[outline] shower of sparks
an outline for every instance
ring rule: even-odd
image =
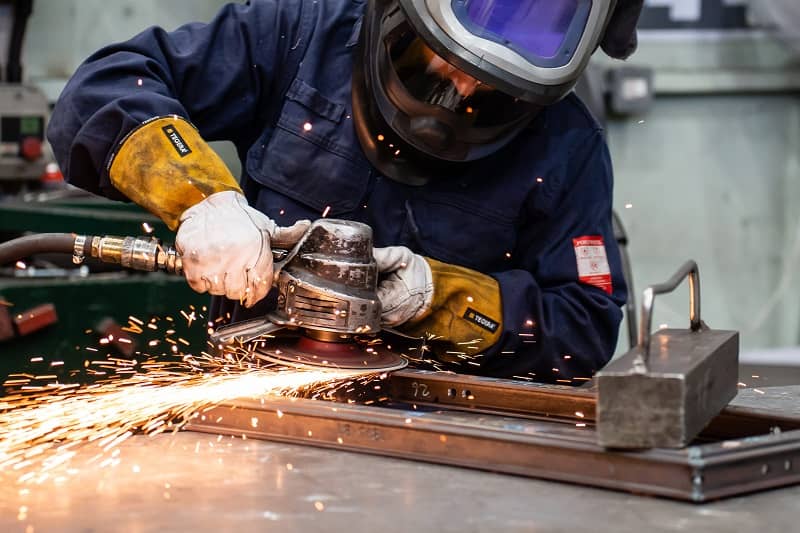
[[[127,379],[81,387],[63,385],[48,393],[12,395],[0,400],[0,471],[19,472],[19,483],[43,483],[55,468],[68,464],[82,446],[96,446],[98,452],[89,462],[98,462],[102,467],[119,463],[117,446],[136,433],[153,435],[167,431],[177,431],[200,413],[221,402],[238,398],[296,394],[299,390],[356,376],[353,371],[319,370],[279,371],[260,369],[214,374],[188,374],[156,369]]]
[[[251,357],[256,342],[245,346],[231,347],[218,357],[202,353],[198,356],[176,353],[174,343],[169,353],[154,357],[138,352],[138,360],[111,356],[85,361],[84,368],[92,384],[61,383],[53,373],[12,374],[3,384],[7,395],[0,398],[0,473],[14,476],[21,484],[42,483],[78,473],[80,465],[71,464],[79,451],[90,450],[87,466],[112,467],[121,462],[119,445],[135,434],[155,435],[164,432],[176,432],[207,410],[223,402],[240,398],[262,398],[269,395],[327,397],[357,382],[374,380],[378,377],[374,372],[333,369],[290,369],[273,366],[265,368],[258,358]],[[144,331],[145,322],[131,316],[125,331],[136,334]],[[193,310],[181,313],[189,325],[200,322],[203,327],[207,326]],[[146,324],[147,329],[159,329],[153,320]],[[175,331],[169,328],[164,339],[168,342]],[[50,366],[61,366],[63,361],[54,361]],[[43,358],[35,357],[30,361],[42,363]],[[86,347],[86,351],[97,352],[96,347]],[[166,321],[171,325],[175,320],[166,316]]]

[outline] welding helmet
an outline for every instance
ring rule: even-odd
[[[353,80],[354,123],[360,141],[369,160],[388,177],[408,184],[422,184],[460,164],[488,156],[507,144],[522,129],[527,126],[542,106],[554,103],[570,91],[601,41],[617,6],[617,0],[368,0],[356,56]],[[626,37],[613,36],[627,50],[609,54],[619,58],[630,53],[642,0],[618,0],[622,4],[636,4],[635,16],[625,29]]]

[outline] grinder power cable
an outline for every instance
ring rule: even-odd
[[[274,250],[274,285],[278,292],[278,307],[264,317],[223,326],[211,335],[210,342],[218,352],[243,347],[265,362],[298,367],[320,367],[381,371],[399,370],[407,365],[407,359],[379,342],[381,308],[377,294],[378,270],[373,254],[372,229],[367,224],[335,219],[322,219],[313,223],[292,250]],[[73,254],[73,263],[79,264],[88,257],[136,270],[182,274],[181,255],[171,246],[162,244],[158,239],[146,237],[93,236],[69,234],[39,234],[19,238],[0,244],[0,265],[11,263],[36,253],[57,252]]]

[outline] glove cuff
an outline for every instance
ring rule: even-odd
[[[499,284],[494,278],[470,269],[425,258],[431,269],[434,290],[430,308],[403,328],[404,332],[417,336],[434,335],[441,338],[449,352],[454,354],[463,353],[468,356],[479,353],[497,342],[502,332],[502,305]],[[444,355],[437,353],[440,359],[450,359]]]
[[[162,219],[172,230],[176,229],[185,210],[217,192],[242,190],[222,160],[201,137],[193,125],[177,115],[150,119],[132,131],[125,137],[109,160],[108,171],[112,184],[130,199]]]

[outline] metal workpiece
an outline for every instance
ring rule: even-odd
[[[689,260],[668,282],[648,287],[643,293],[639,341],[637,346],[608,365],[596,375],[598,396],[597,409],[598,441],[603,446],[614,448],[682,447],[689,444],[700,432],[737,394],[739,335],[736,331],[712,330],[701,321],[698,265]],[[688,276],[690,287],[690,328],[686,330],[676,329],[662,329],[651,335],[653,307],[656,295],[672,291]]]
[[[608,450],[597,444],[595,430],[591,424],[506,416],[460,411],[434,411],[422,409],[379,407],[314,400],[281,398],[257,400],[242,399],[205,411],[190,422],[188,430],[311,445],[561,481],[696,502],[701,502],[800,482],[800,431],[772,433],[698,445],[679,450],[662,448],[638,451]]]
[[[472,410],[478,412],[512,414],[517,416],[548,417],[591,421],[595,419],[596,394],[593,389],[569,387],[531,382],[419,370],[403,370],[391,373],[384,382],[392,400],[413,404]]]
[[[382,382],[381,395],[387,396],[393,401],[421,407],[507,415],[518,417],[540,419],[545,418],[594,426],[596,422],[597,387],[575,387],[514,380],[462,375],[453,373],[408,369],[390,373]],[[800,408],[793,403],[800,398],[796,395],[786,399],[781,404],[764,400],[764,391],[742,390],[732,403],[725,407],[706,427],[694,443],[728,439],[737,439],[780,431],[800,430]],[[380,395],[367,391],[359,391],[362,399],[377,401]],[[745,408],[740,404],[745,400],[751,400]]]

